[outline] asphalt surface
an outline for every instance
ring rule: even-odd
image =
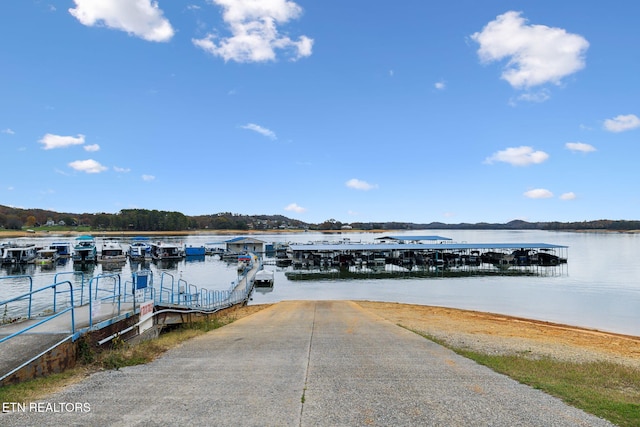
[[[559,400],[494,372],[364,310],[352,303],[340,301],[294,301],[278,303],[257,313],[183,344],[150,364],[98,373],[33,406],[19,407],[17,402],[4,402],[0,426],[58,426],[62,425],[139,426],[197,425],[202,426],[510,426],[608,426],[612,424],[568,406]]]

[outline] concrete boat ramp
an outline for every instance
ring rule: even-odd
[[[458,355],[436,344],[364,310],[354,303],[341,301],[292,301],[282,302],[181,345],[150,364],[97,373],[47,399],[39,406],[13,407],[0,417],[0,426],[40,425],[168,426],[179,425],[236,426],[581,426],[612,426],[607,422],[571,407],[540,391],[520,384]]]

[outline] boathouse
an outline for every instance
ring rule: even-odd
[[[226,251],[232,253],[241,253],[252,252],[258,254],[263,254],[265,250],[265,242],[260,240],[249,237],[237,237],[224,242],[226,245]]]

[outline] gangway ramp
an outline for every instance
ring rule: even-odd
[[[0,383],[8,383],[39,376],[45,369],[41,366],[45,365],[47,369],[55,373],[75,364],[75,349],[67,348],[78,337],[91,328],[98,329],[110,325],[118,321],[134,315],[134,308],[132,303],[120,303],[102,302],[98,308],[94,308],[92,317],[89,304],[73,308],[58,316],[49,318],[39,317],[0,326]]]

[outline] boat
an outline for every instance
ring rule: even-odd
[[[247,268],[251,266],[252,262],[253,261],[251,256],[247,254],[239,254],[237,258],[238,262],[237,267],[238,272],[242,272]]]
[[[74,246],[72,258],[75,263],[83,264],[88,263],[95,263],[97,259],[97,252],[95,239],[89,235],[85,235],[75,238],[76,242]]]
[[[6,242],[4,242],[0,244],[0,264],[4,264],[5,253],[5,249],[11,246],[11,244]]]
[[[197,247],[192,246],[188,246],[184,249],[186,257],[193,256],[203,256],[206,254],[206,250],[205,246],[195,246]]]
[[[151,256],[151,247],[146,241],[149,239],[145,237],[136,237],[131,244],[127,252],[127,254],[131,260],[141,260]]]
[[[36,265],[51,266],[56,264],[59,257],[57,250],[49,248],[47,249],[41,249],[37,251],[37,255],[34,262]]]
[[[72,255],[72,250],[71,243],[67,242],[54,242],[49,245],[49,249],[54,249],[57,253],[59,258],[70,258]]]
[[[550,249],[541,249],[537,254],[538,265],[543,266],[556,266],[560,264],[566,264],[568,260],[552,253]]]
[[[101,251],[97,259],[97,263],[122,263],[126,262],[126,255],[122,246],[119,242],[112,240],[107,240],[102,243]]]
[[[208,255],[218,255],[221,257],[225,252],[225,248],[220,246],[225,244],[221,243],[215,242],[210,242],[212,243],[206,243],[205,246],[205,254]]]
[[[2,264],[21,264],[34,263],[37,256],[37,249],[35,245],[26,245],[22,246],[16,245],[12,245],[5,247],[2,256]]]
[[[254,280],[254,285],[257,287],[273,287],[274,283],[274,273],[272,270],[268,270],[262,269],[256,273]]]
[[[181,259],[184,257],[184,253],[182,247],[178,245],[159,241],[150,244],[150,252],[152,260],[160,260]]]

